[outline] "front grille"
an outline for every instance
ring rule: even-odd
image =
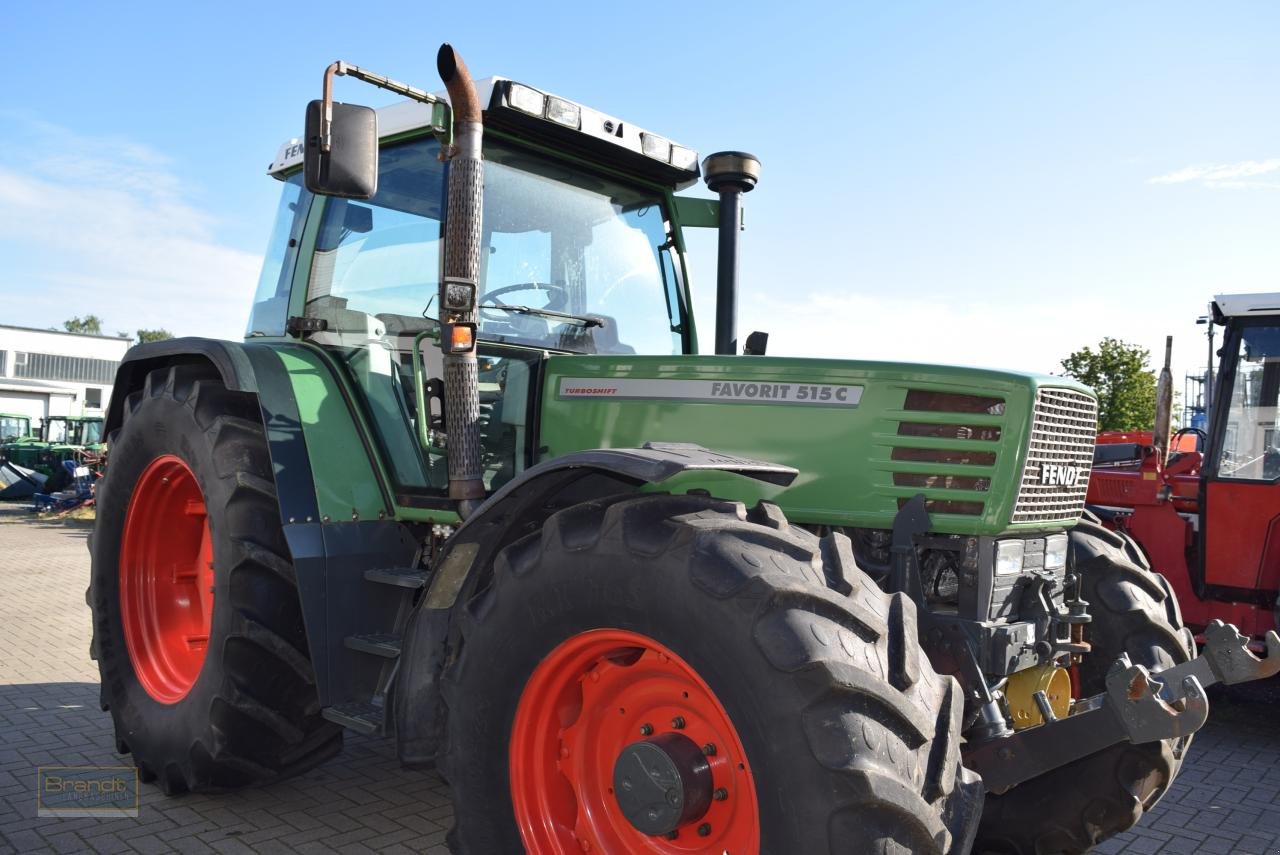
[[[1013,524],[1078,518],[1084,505],[1096,436],[1096,400],[1087,394],[1063,388],[1042,388],[1037,393],[1027,458],[1012,518]]]

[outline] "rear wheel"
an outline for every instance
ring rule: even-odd
[[[143,780],[158,779],[166,793],[226,788],[271,780],[303,770],[339,751],[341,732],[321,717],[289,552],[283,537],[269,455],[255,398],[227,390],[213,372],[193,366],[179,366],[151,372],[143,389],[127,399],[123,427],[110,438],[110,467],[98,486],[98,516],[92,540],[92,574],[87,600],[93,611],[93,652],[102,677],[102,705],[112,713],[119,752],[131,752]]]
[[[1192,737],[1138,745],[1120,743],[1027,782],[1002,795],[988,795],[975,852],[1007,855],[1042,855],[1046,853],[1081,853],[1134,825],[1162,797],[1175,778]],[[1183,626],[1178,603],[1166,579],[1151,570],[1139,546],[1126,535],[1106,529],[1097,518],[1087,515],[1071,533],[1071,571],[1081,575],[1083,596],[1094,619],[1086,628],[1086,638],[1094,647],[1082,660],[1078,674],[1082,697],[1104,692],[1106,671],[1120,654],[1154,671],[1193,659],[1196,652],[1193,634]]]
[[[855,568],[847,539],[835,534],[821,540],[790,526],[772,505],[753,508],[698,496],[621,496],[575,506],[552,516],[540,531],[505,548],[495,563],[492,582],[462,607],[460,653],[446,671],[447,741],[439,767],[453,788],[456,823],[449,840],[459,852],[617,853],[762,852],[941,853],[967,851],[981,802],[981,782],[960,764],[959,737],[963,699],[955,680],[935,674],[916,642],[914,606],[902,596],[888,597]],[[854,588],[847,598],[827,588],[823,564]]]

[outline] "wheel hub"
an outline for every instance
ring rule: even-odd
[[[194,684],[204,663],[211,631],[214,589],[212,545],[206,504],[195,474],[184,461],[173,455],[162,455],[151,462],[137,479],[126,515],[119,558],[120,610],[126,645],[137,679],[147,693],[159,703],[173,704],[185,697]]]
[[[516,822],[527,850],[545,855],[627,852],[666,855],[713,852],[743,855],[760,850],[759,810],[750,766],[733,721],[711,689],[683,658],[650,637],[619,629],[596,629],[573,636],[548,653],[530,676],[519,700],[509,742],[510,785]]]
[[[671,732],[633,743],[622,750],[615,763],[613,773],[614,794],[621,812],[632,826],[648,836],[664,835],[703,816],[711,802],[713,789],[711,768],[700,747],[685,735]]]

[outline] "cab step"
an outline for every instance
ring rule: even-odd
[[[344,639],[345,646],[350,649],[390,659],[398,658],[401,651],[401,636],[391,634],[362,634],[349,636]]]
[[[338,724],[350,730],[366,735],[377,735],[383,732],[385,711],[383,707],[368,703],[352,702],[325,707],[322,711],[322,716],[327,720]]]
[[[427,580],[426,572],[416,569],[403,567],[367,569],[364,573],[364,578],[368,581],[416,590],[425,587]]]

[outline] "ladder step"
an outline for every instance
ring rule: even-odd
[[[384,708],[368,703],[351,702],[327,707],[322,710],[322,715],[325,719],[357,732],[368,735],[382,733],[384,721]]]
[[[426,586],[427,574],[423,571],[410,568],[393,567],[369,569],[364,572],[364,578],[369,581],[412,589],[420,589]]]
[[[387,658],[395,658],[399,656],[401,649],[401,640],[400,636],[388,634],[365,634],[346,637],[344,641],[346,648]]]

